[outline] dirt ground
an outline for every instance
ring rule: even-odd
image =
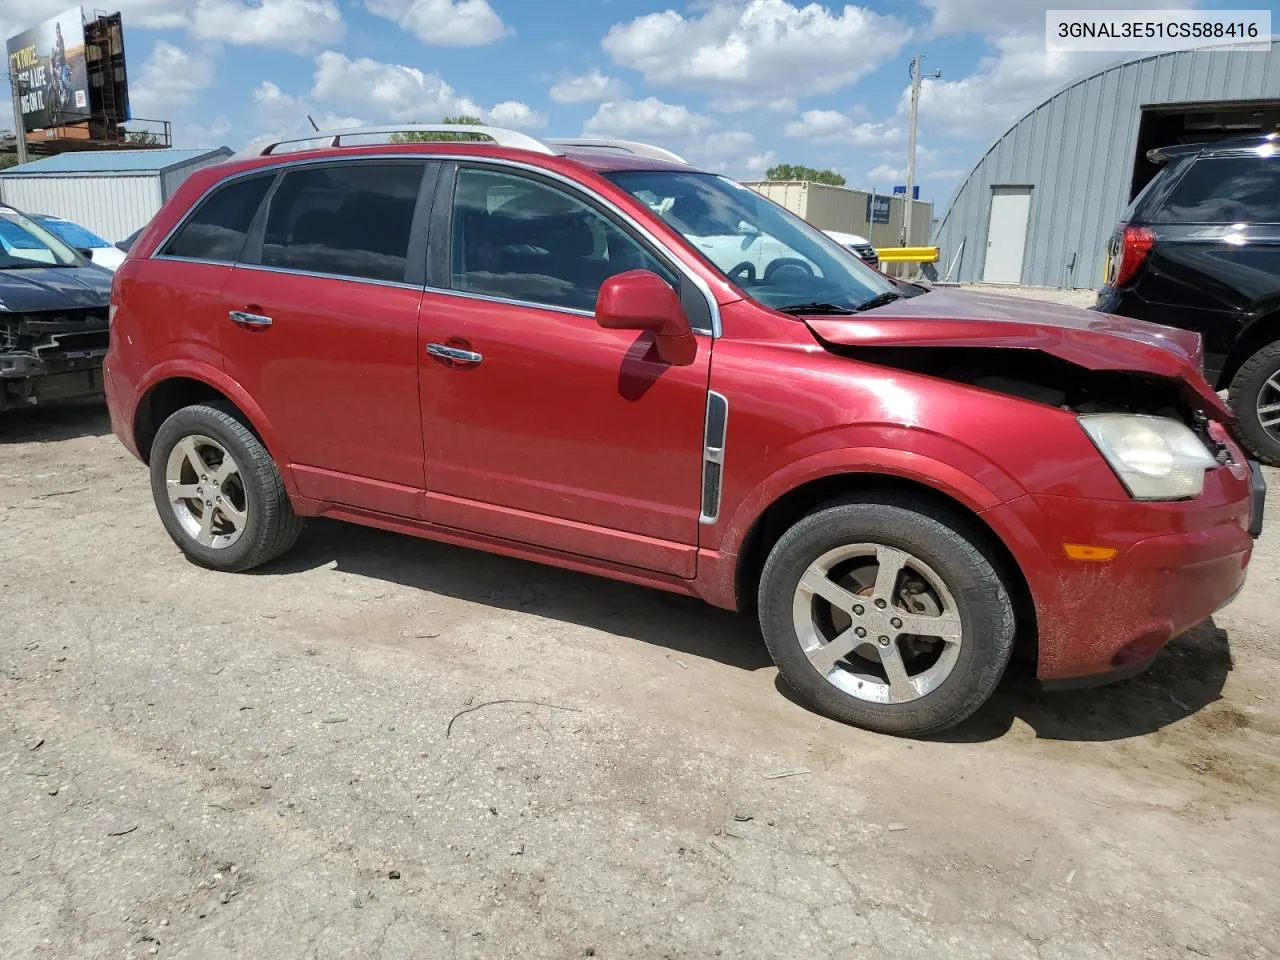
[[[751,622],[683,598],[333,522],[313,522],[292,555],[254,575],[216,575],[185,563],[156,520],[143,470],[114,439],[97,407],[7,415],[0,423],[0,937],[4,958],[553,958],[1036,958],[1040,960],[1279,957],[1280,919],[1280,518],[1260,541],[1245,594],[1211,621],[1175,641],[1144,678],[1101,691],[1044,695],[1025,675],[1009,675],[993,703],[951,735],[922,743],[847,728],[810,713],[782,688]]]

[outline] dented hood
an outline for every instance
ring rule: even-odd
[[[940,347],[1034,349],[1088,369],[1137,372],[1181,381],[1190,400],[1213,419],[1230,420],[1232,414],[1201,374],[1202,352],[1200,337],[1196,333],[1037,300],[936,287],[926,294],[902,300],[853,316],[805,316],[805,323],[822,341],[852,347]]]

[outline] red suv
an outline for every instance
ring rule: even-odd
[[[495,128],[423,127],[385,143],[391,130],[370,128],[270,146],[192,175],[137,240],[115,277],[106,383],[115,434],[148,465],[160,520],[191,561],[222,571],[245,571],[289,550],[308,516],[334,517],[698,596],[724,609],[756,608],[765,640],[784,678],[818,710],[877,731],[924,735],[959,723],[991,695],[1018,640],[1035,644],[1040,678],[1063,686],[1094,683],[1138,672],[1171,637],[1210,615],[1239,591],[1262,518],[1263,480],[1222,427],[1230,413],[1202,377],[1197,335],[1045,303],[896,284],[795,216],[746,188],[653,147],[621,141],[543,141]]]

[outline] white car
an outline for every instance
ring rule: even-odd
[[[125,254],[114,245],[75,222],[50,215],[37,214],[31,215],[31,219],[43,226],[64,242],[89,258],[93,263],[114,271],[125,261]]]
[[[826,235],[852,252],[869,265],[878,269],[879,263],[879,257],[877,251],[867,239],[857,235],[827,230]]]

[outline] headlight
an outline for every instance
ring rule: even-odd
[[[1205,471],[1217,463],[1193,431],[1180,421],[1161,417],[1126,414],[1097,414],[1079,416],[1080,424],[1132,496],[1140,500],[1174,500],[1198,496],[1202,492]]]

